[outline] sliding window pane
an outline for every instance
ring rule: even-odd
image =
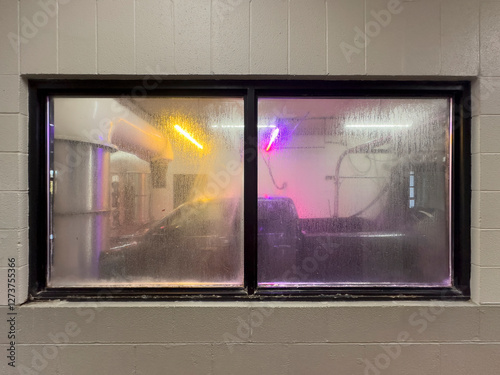
[[[50,245],[48,285],[52,287],[103,286],[138,287],[243,287],[243,98],[93,98],[55,97],[50,100],[53,122],[48,126],[51,140],[50,175]]]
[[[267,287],[315,286],[451,286],[450,267],[449,207],[450,189],[450,100],[446,99],[284,98],[260,98],[258,104],[259,159],[258,163],[258,285]]]

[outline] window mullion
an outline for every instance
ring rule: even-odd
[[[254,88],[249,88],[245,97],[244,130],[244,144],[245,146],[244,155],[244,241],[245,263],[244,267],[245,277],[245,285],[249,294],[253,294],[257,284],[257,160],[258,156],[257,149],[257,99]]]

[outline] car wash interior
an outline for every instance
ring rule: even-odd
[[[47,251],[35,256],[44,266],[37,273],[39,291],[78,290],[87,292],[96,287],[118,288],[123,291],[145,288],[176,294],[232,293],[236,295],[281,294],[300,291],[387,288],[421,290],[457,290],[458,271],[453,265],[460,252],[456,239],[458,223],[453,225],[452,199],[459,199],[452,160],[462,158],[457,152],[461,85],[398,85],[388,88],[379,81],[360,93],[358,86],[307,83],[308,89],[296,83],[289,89],[267,87],[268,83],[235,83],[224,90],[210,82],[205,87],[153,90],[144,95],[131,95],[131,88],[76,83],[78,90],[45,83],[36,90],[37,135],[46,141],[39,150],[38,173],[42,193],[37,204],[38,220],[46,220],[37,237],[47,241]]]

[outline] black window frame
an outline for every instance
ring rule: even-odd
[[[48,97],[60,95],[84,97],[102,97],[130,95],[136,87],[145,87],[145,80],[133,78],[120,80],[74,79],[29,79],[29,300],[44,300],[59,299],[79,301],[84,300],[249,300],[392,300],[397,299],[420,300],[466,300],[470,299],[471,160],[470,140],[471,130],[470,100],[471,96],[470,81],[394,81],[380,80],[368,81],[308,80],[254,80],[248,79],[232,80],[209,79],[197,80],[181,79],[156,81],[157,87],[147,91],[150,96],[221,97],[244,97],[244,157],[244,288],[80,288],[49,288],[46,283],[48,244],[48,174],[46,161],[49,150],[46,127]],[[453,99],[451,213],[452,287],[356,287],[295,288],[291,289],[257,287],[257,158],[250,155],[257,155],[257,102],[259,97],[337,97],[394,98],[443,97]]]

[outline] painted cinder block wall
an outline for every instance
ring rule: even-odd
[[[380,302],[262,303],[168,302],[72,303],[63,301],[26,303],[17,308],[17,369],[7,366],[7,307],[0,307],[0,373],[5,374],[331,374],[498,374],[500,361],[500,1],[462,0],[417,0],[413,1],[361,0],[58,0],[0,0],[0,304],[7,304],[7,258],[16,257],[18,304],[27,300],[28,252],[38,250],[28,247],[28,184],[27,161],[28,106],[27,83],[28,78],[73,77],[89,79],[140,77],[238,77],[346,79],[471,79],[473,83],[472,166],[472,300],[468,302]],[[374,17],[373,12],[390,9],[391,19]],[[372,34],[365,42],[356,28]]]

